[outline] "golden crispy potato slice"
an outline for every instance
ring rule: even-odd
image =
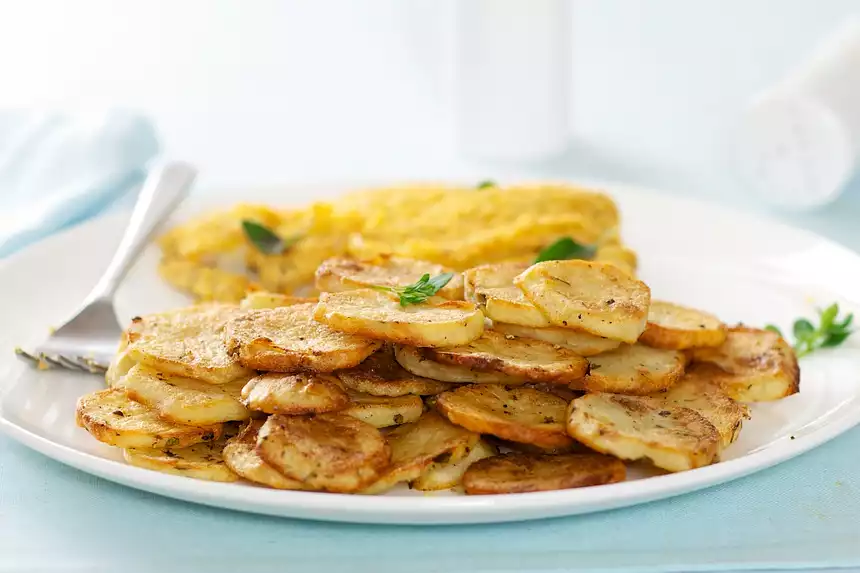
[[[693,410],[686,408],[667,405],[663,400],[647,397],[639,397],[602,393],[595,393],[586,395],[573,401],[570,406],[567,427],[569,434],[593,450],[627,460],[648,459],[656,466],[671,472],[678,472],[708,465],[717,461],[720,449],[720,434],[708,420]]]
[[[425,468],[418,478],[410,483],[410,488],[422,491],[434,491],[454,488],[461,483],[463,475],[472,464],[480,460],[494,456],[498,454],[497,448],[485,440],[481,439],[474,445],[462,459],[455,461],[435,461]]]
[[[535,339],[568,349],[582,356],[591,356],[616,349],[621,345],[620,341],[612,340],[574,329],[559,327],[546,327],[542,328],[526,327],[518,325],[499,323],[493,323],[492,330],[519,337]]]
[[[313,320],[314,304],[306,303],[270,309],[248,310],[227,324],[224,333],[228,351],[247,367],[265,371],[288,372],[306,371],[329,372],[356,366],[381,346],[380,342],[361,336],[339,332]]]
[[[726,339],[726,326],[715,316],[705,312],[675,304],[661,301],[651,301],[646,329],[639,338],[640,343],[657,348],[681,350],[691,348],[720,346]]]
[[[735,441],[740,433],[743,421],[749,418],[749,411],[746,406],[733,400],[725,391],[721,380],[724,374],[717,366],[703,363],[694,365],[687,369],[684,375],[666,394],[659,396],[669,404],[694,410],[711,422],[720,434],[722,447],[727,447]]]
[[[712,363],[728,373],[720,379],[727,393],[734,399],[743,402],[752,402],[776,400],[799,392],[800,372],[795,353],[789,344],[776,333],[765,330],[737,326],[729,329],[726,340],[721,346],[714,348],[697,348],[690,351],[694,361]]]
[[[295,416],[273,415],[261,427],[258,434],[257,451],[261,458],[286,476],[304,483],[311,488],[333,492],[348,493],[360,490],[373,483],[388,466],[390,457],[390,449],[378,429],[343,413],[327,413],[314,416]]]
[[[415,283],[425,274],[432,276],[454,271],[452,269],[429,262],[400,257],[383,255],[373,259],[364,260],[342,257],[337,257],[326,260],[318,267],[315,277],[315,287],[322,292],[340,292],[377,286],[404,287]],[[450,300],[463,300],[463,278],[458,272],[447,285],[438,291],[437,295]]]
[[[646,395],[667,390],[683,376],[686,358],[681,352],[654,348],[642,345],[625,345],[615,350],[589,358],[590,366],[588,375],[572,384],[571,388],[588,392],[604,392],[633,395]]]
[[[420,397],[416,395],[410,395],[395,397],[381,397],[355,392],[349,392],[349,398],[351,405],[342,412],[377,428],[382,428],[416,421],[423,414],[424,404]]]
[[[348,396],[334,376],[329,374],[303,373],[290,374],[284,373],[265,373],[250,380],[241,391],[241,396],[245,405],[252,410],[273,414],[297,415],[338,411],[348,407],[350,403]]]
[[[568,385],[578,380],[586,374],[589,364],[586,359],[570,350],[541,341],[492,331],[485,331],[481,337],[465,345],[434,349],[424,349],[425,356],[437,362],[455,365],[483,372],[497,372],[525,380]]]
[[[233,472],[250,481],[277,489],[296,490],[307,489],[301,482],[285,476],[263,460],[256,451],[258,432],[265,420],[250,420],[238,435],[227,442],[223,450],[223,458],[225,463]]]
[[[415,375],[404,369],[395,359],[393,349],[388,346],[370,356],[357,367],[336,373],[342,384],[351,390],[376,396],[391,397],[410,395],[434,395],[449,389],[451,385],[447,383]]]
[[[261,309],[274,308],[299,304],[314,303],[318,302],[318,298],[314,297],[303,297],[287,295],[262,291],[254,291],[246,294],[244,298],[240,301],[240,308],[245,309]]]
[[[124,336],[128,357],[133,361],[176,376],[198,379],[217,384],[221,384],[252,374],[228,353],[222,338],[225,323],[241,312],[235,305],[208,304],[141,317],[134,317]]]
[[[576,398],[581,396],[584,392],[577,391],[565,386],[556,384],[539,382],[526,384],[525,386],[543,392],[555,395],[569,402]]]
[[[199,427],[179,424],[161,419],[156,411],[130,399],[122,389],[107,389],[82,396],[77,402],[76,419],[78,425],[84,428],[99,441],[122,448],[180,448],[218,439],[222,435],[223,424]]]
[[[336,293],[322,293],[314,314],[315,319],[337,330],[376,339],[422,347],[449,346],[467,343],[479,337],[484,329],[484,315],[471,303],[460,301],[429,302],[402,306],[397,297],[389,293],[368,289],[361,289]]]
[[[182,448],[140,448],[124,449],[123,453],[126,461],[131,465],[160,472],[209,481],[231,482],[239,480],[239,476],[230,469],[224,461],[222,454],[225,444],[224,439],[213,442],[201,443]]]
[[[513,279],[528,268],[528,263],[509,262],[483,265],[463,271],[465,300],[476,303],[486,316],[496,322],[519,325],[527,327],[540,328],[552,326],[549,319],[533,304],[528,300],[520,289],[513,284]]]
[[[557,490],[600,485],[624,481],[626,477],[626,468],[620,460],[612,457],[594,453],[549,455],[541,454],[508,453],[479,461],[471,466],[463,476],[463,483],[466,493],[470,495],[483,494],[502,494]]]
[[[506,452],[510,451],[529,454],[550,455],[554,455],[570,453],[587,453],[592,451],[584,445],[574,440],[567,446],[546,448],[530,444],[515,442],[507,440],[502,440],[493,436],[486,436],[486,439],[499,448]]]
[[[473,383],[519,385],[525,383],[524,379],[511,376],[497,372],[477,372],[465,367],[440,363],[430,359],[425,354],[425,349],[398,345],[394,349],[396,361],[406,370],[417,376],[448,382],[459,383]]]
[[[112,386],[124,390],[131,399],[141,403],[156,411],[161,418],[175,423],[196,426],[206,426],[223,422],[247,420],[250,416],[250,412],[239,400],[240,392],[246,381],[244,378],[224,384],[217,385],[197,380],[175,376],[138,364]]]
[[[646,284],[632,277],[614,265],[581,260],[542,261],[530,267],[514,279],[514,283],[523,291],[526,297],[547,316],[553,325],[578,329],[599,336],[633,344],[645,329],[650,303],[650,289]]]
[[[411,481],[419,477],[424,470],[435,460],[460,460],[466,455],[468,450],[475,446],[480,438],[478,434],[452,424],[433,411],[424,413],[416,422],[400,426],[387,434],[386,439],[391,449],[391,464],[378,480],[361,492],[371,494],[383,492],[400,482]]]
[[[565,431],[565,415],[568,402],[556,396],[529,388],[517,387],[508,388],[500,385],[468,385],[438,395],[435,407],[453,423],[479,433],[491,434],[506,440],[527,443],[549,448],[568,446],[572,441]]]

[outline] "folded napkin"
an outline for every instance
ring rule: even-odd
[[[147,164],[159,152],[159,144],[152,124],[142,116],[127,112],[80,113],[0,112],[0,259],[34,241],[99,213],[138,186],[145,172]]]

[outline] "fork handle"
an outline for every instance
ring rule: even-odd
[[[186,196],[197,174],[197,170],[189,164],[182,162],[170,162],[157,167],[150,171],[141,189],[126,230],[110,263],[103,275],[88,297],[88,301],[103,300],[110,300],[121,282],[157,228],[175,209]]]

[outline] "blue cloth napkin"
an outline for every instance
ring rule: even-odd
[[[114,111],[96,113],[24,112],[0,112],[0,259],[39,239],[99,213],[138,186],[145,172],[147,163],[159,153],[159,143],[153,126],[146,118],[130,112]]]

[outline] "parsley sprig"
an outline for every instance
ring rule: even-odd
[[[277,235],[274,231],[259,223],[251,220],[242,220],[242,227],[245,235],[258,251],[265,254],[274,255],[282,254],[286,251],[303,237],[299,235],[283,238]]]
[[[429,274],[425,274],[415,283],[402,287],[374,286],[377,290],[395,293],[399,296],[400,305],[404,307],[410,304],[419,304],[424,302],[430,297],[434,295],[441,289],[446,286],[453,277],[455,273],[449,272],[437,275],[431,278]]]
[[[853,313],[850,313],[839,321],[839,308],[836,302],[826,308],[817,310],[820,323],[816,328],[810,320],[803,318],[797,319],[793,325],[793,335],[795,339],[794,347],[797,357],[805,356],[820,348],[834,347],[843,343],[855,330],[850,329],[853,319]],[[785,338],[777,327],[773,325],[766,325],[766,329],[774,332]]]
[[[557,260],[579,259],[592,260],[596,253],[596,247],[587,245],[583,245],[577,242],[570,237],[562,237],[553,243],[542,249],[533,263],[539,263],[544,261]]]

